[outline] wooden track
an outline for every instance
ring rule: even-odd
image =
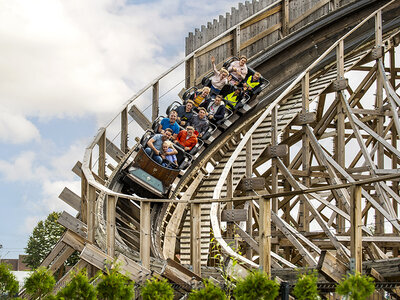
[[[96,138],[87,149],[82,166],[77,165],[74,171],[82,177],[82,193],[79,219],[69,216],[64,223],[70,234],[59,243],[42,264],[56,269],[73,249],[80,251],[82,259],[77,269],[87,264],[101,269],[101,262],[110,257],[118,257],[132,273],[136,280],[144,280],[153,271],[179,284],[186,285],[178,278],[193,278],[204,274],[216,276],[213,243],[218,243],[218,249],[228,259],[233,258],[242,262],[244,268],[259,267],[270,272],[309,266],[316,267],[331,280],[337,280],[349,267],[361,268],[358,260],[373,260],[397,257],[400,227],[398,205],[400,201],[398,184],[400,155],[398,148],[400,125],[398,118],[400,99],[397,94],[399,69],[395,64],[394,53],[400,41],[398,24],[383,28],[381,21],[384,15],[385,25],[399,14],[399,3],[394,2],[380,10],[388,1],[375,1],[372,14],[370,6],[353,16],[353,24],[334,25],[339,28],[329,36],[325,36],[326,25],[309,35],[322,42],[311,46],[307,37],[293,42],[293,56],[288,61],[299,55],[299,61],[284,78],[276,71],[277,78],[269,88],[240,112],[240,118],[224,132],[215,133],[212,143],[196,156],[194,163],[175,181],[168,200],[153,200],[150,216],[143,215],[144,200],[137,197],[121,182],[122,170],[128,166],[136,154],[134,145],[128,147],[128,105],[121,112],[121,147],[106,137],[106,128],[100,129]],[[264,70],[287,55],[284,49],[281,57],[277,54],[262,61],[262,53],[253,68]],[[277,195],[272,198],[271,227],[265,228],[265,199],[272,194]],[[262,189],[245,189],[245,180],[252,182],[252,178],[262,178],[266,181]],[[365,19],[365,25],[354,29],[354,34],[341,35],[344,26],[354,27],[361,19]],[[65,190],[62,197],[77,207],[77,196]],[[98,146],[97,172],[92,165],[92,150]],[[222,216],[235,210],[239,213],[228,222],[221,222]],[[355,73],[361,74],[357,83],[345,81]],[[362,200],[362,206],[356,211],[354,199]],[[106,156],[113,164],[106,172]],[[359,196],[354,190],[357,182],[361,187]],[[388,66],[383,64],[385,55],[391,59]],[[194,273],[181,266],[192,265]],[[264,71],[263,77],[275,75]],[[223,198],[230,198],[225,202],[216,202]],[[400,277],[397,271],[388,274]],[[309,50],[321,46],[321,51]],[[375,96],[369,91],[376,88]],[[308,57],[304,61],[299,53]]]

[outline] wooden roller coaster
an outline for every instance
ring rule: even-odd
[[[160,76],[130,99],[108,125],[101,129],[86,150],[83,160],[72,169],[81,177],[82,186],[81,197],[66,188],[59,196],[80,213],[75,217],[63,212],[59,222],[68,229],[42,264],[55,272],[74,251],[79,251],[81,260],[71,270],[86,267],[93,272],[116,259],[137,283],[155,275],[166,277],[184,293],[203,277],[220,278],[219,269],[221,263],[237,275],[244,269],[259,268],[283,280],[291,281],[296,268],[309,267],[318,269],[322,280],[337,281],[349,270],[368,272],[379,281],[400,281],[399,259],[400,235],[399,203],[400,123],[399,118],[400,98],[397,93],[399,86],[399,68],[396,64],[396,48],[400,42],[400,1],[279,0],[246,2],[228,16],[189,36],[187,40],[187,57]],[[136,156],[142,129],[147,130],[158,116],[160,107],[159,82],[182,66],[186,68],[186,88],[199,84],[203,75],[210,71],[209,57],[214,54],[221,65],[226,58],[245,52],[251,66],[271,82],[260,94],[227,120],[224,127],[215,131],[187,169],[181,170],[171,187],[167,198],[143,197],[144,186],[129,187],[120,179]],[[146,99],[146,91],[152,91],[152,110],[150,119],[140,107],[140,97]],[[64,286],[70,277],[68,273],[57,283],[57,288]],[[225,259],[215,261],[216,251]],[[235,265],[232,260],[242,262]]]

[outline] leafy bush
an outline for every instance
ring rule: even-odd
[[[143,300],[150,300],[154,299],[163,300],[173,300],[174,296],[174,292],[172,288],[166,279],[161,280],[154,278],[150,279],[152,280],[147,280],[145,285],[142,287],[141,294]]]
[[[94,287],[90,283],[85,269],[80,272],[73,275],[72,279],[67,286],[66,286],[56,295],[60,299],[66,299],[85,300],[89,300],[96,299],[96,291]]]
[[[357,272],[354,274],[350,274],[346,277],[339,284],[336,288],[336,293],[346,297],[347,295],[348,299],[357,300],[363,300],[372,295],[375,290],[374,278],[362,275]]]
[[[4,295],[5,299],[10,298],[10,299],[17,293],[19,289],[19,285],[14,274],[9,270],[11,270],[11,266],[7,264],[3,263],[0,263],[0,295]]]
[[[108,269],[106,270],[106,274],[101,273],[100,277],[101,281],[96,288],[98,295],[98,299],[111,300],[117,300],[132,299],[134,296],[134,282],[130,281],[128,277],[120,273],[119,273],[118,267],[110,270]]]
[[[28,294],[34,299],[41,299],[52,291],[54,287],[56,282],[52,274],[46,267],[40,267],[34,271],[26,280],[24,286],[27,294]]]
[[[225,294],[220,287],[215,285],[210,281],[204,281],[204,283],[205,287],[199,290],[193,290],[187,299],[192,300],[223,300],[227,299],[227,298]]]
[[[240,300],[258,300],[256,299],[264,300],[275,299],[279,294],[279,284],[274,281],[269,279],[269,276],[261,271],[257,270],[251,272],[243,279],[239,279],[235,288],[234,293],[235,299]]]
[[[293,295],[297,298],[295,299],[304,300],[316,300],[320,299],[318,292],[317,286],[318,276],[318,272],[315,270],[309,272],[305,274],[298,274],[298,279],[294,288],[293,293]]]

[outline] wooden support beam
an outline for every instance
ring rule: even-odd
[[[243,178],[238,185],[236,189],[237,190],[249,192],[249,191],[258,190],[263,190],[265,187],[265,178],[263,177],[255,177],[251,178]]]
[[[127,153],[129,151],[128,146],[128,113],[127,106],[125,109],[121,111],[121,142],[120,146],[121,150],[123,153]]]
[[[191,204],[191,210],[190,214],[191,220],[191,264],[193,268],[194,273],[201,277],[201,220],[201,208],[200,204]]]
[[[108,155],[118,163],[119,163],[121,159],[125,156],[125,152],[124,152],[120,149],[111,141],[107,138],[106,141],[106,151]]]
[[[194,285],[201,283],[202,279],[198,274],[189,270],[177,262],[169,258],[168,258],[161,274],[161,275],[178,284],[186,291],[192,291]]]
[[[352,187],[351,215],[351,225],[350,229],[351,235],[350,243],[351,243],[350,249],[351,253],[351,258],[350,263],[351,271],[356,272],[362,273],[362,216],[361,211],[362,213],[361,202],[361,196],[362,190],[360,185],[356,185]]]
[[[221,214],[221,221],[230,222],[234,222],[247,221],[248,219],[248,214],[246,209],[224,209]]]
[[[96,188],[91,185],[89,185],[88,190],[88,195],[87,200],[88,198],[87,215],[87,232],[88,240],[92,243],[94,243],[95,239],[95,210],[96,196],[97,198],[96,192]]]
[[[115,196],[107,195],[106,212],[106,220],[107,224],[106,231],[106,242],[107,254],[112,257],[116,256],[115,255],[115,245],[116,223],[116,205],[117,199]]]
[[[240,26],[238,26],[234,29],[233,34],[233,45],[232,49],[233,53],[233,56],[239,56],[240,52],[241,46],[240,36],[241,32]]]
[[[260,259],[259,265],[261,270],[267,274],[271,274],[271,202],[269,199],[261,198],[259,201],[260,210],[259,217],[260,222],[259,237],[259,252],[260,256],[259,261]]]
[[[132,105],[131,109],[129,110],[129,114],[138,124],[143,130],[147,130],[147,129],[151,128],[152,124],[148,119],[136,106],[137,105]]]
[[[104,182],[106,179],[106,130],[104,129],[102,134],[98,142],[99,151],[98,166],[98,175]]]
[[[152,105],[152,122],[153,122],[157,119],[159,112],[159,81],[157,81],[153,86]]]
[[[80,212],[81,208],[81,197],[80,197],[72,191],[66,187],[65,187],[61,193],[58,197],[73,208],[79,212]]]
[[[151,224],[150,215],[150,208],[151,202],[141,202],[140,213],[140,257],[143,267],[150,270],[150,254],[151,242],[150,229]]]
[[[282,26],[282,34],[284,37],[288,35],[289,33],[289,16],[289,0],[282,0],[282,5],[281,3],[282,10],[281,14],[282,18],[281,20]]]
[[[81,236],[85,238],[87,237],[87,225],[78,219],[74,217],[64,210],[63,212],[58,219],[57,222],[66,228]]]
[[[314,123],[316,120],[316,112],[309,112],[305,113],[302,113],[298,114],[294,120],[292,121],[292,125],[302,125]]]
[[[268,159],[271,158],[283,157],[287,155],[288,155],[289,148],[287,144],[282,144],[278,145],[272,145],[267,147],[266,151],[266,155]]]

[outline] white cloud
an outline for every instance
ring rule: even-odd
[[[0,142],[6,143],[17,144],[24,143],[40,139],[40,135],[39,131],[35,125],[31,121],[27,120],[24,116],[8,111],[0,102]]]

